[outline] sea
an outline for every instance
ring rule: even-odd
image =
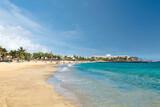
[[[137,63],[133,63],[107,62],[100,63],[96,62],[98,63],[90,63],[72,64],[60,65],[57,71],[53,76],[49,78],[48,82],[54,85],[55,90],[60,94],[64,96],[68,99],[73,101],[73,102],[77,104],[77,107],[160,107],[160,62]]]

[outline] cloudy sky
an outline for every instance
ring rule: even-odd
[[[160,59],[160,29],[160,2],[157,0],[0,0],[0,45],[9,49],[16,49],[20,46],[22,46],[29,51],[51,51],[55,53],[71,55],[71,54],[84,55],[103,55],[107,54],[118,55],[129,55],[138,56],[144,58]]]

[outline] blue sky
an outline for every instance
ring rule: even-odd
[[[29,50],[47,50],[55,52],[55,53],[71,55],[71,54],[84,55],[103,55],[107,54],[118,55],[127,55],[138,56],[143,58],[154,59],[160,59],[160,47],[159,49],[160,41],[160,0],[10,0],[1,0],[4,1],[0,3],[0,27],[9,29],[11,34],[16,33],[12,37],[13,39],[16,35],[20,36],[15,41],[23,40],[23,42],[16,45],[13,43],[9,46],[5,46],[4,43],[0,45],[7,47],[10,49],[16,48],[21,45],[23,45]],[[2,29],[1,28],[0,33],[2,32],[1,36],[9,34]],[[5,42],[9,41],[8,39],[2,40],[0,38],[0,41]]]

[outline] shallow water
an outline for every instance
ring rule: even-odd
[[[79,104],[80,107],[160,107],[160,63],[86,63],[82,64],[77,64],[72,66],[68,65],[63,65],[59,67],[58,72],[56,72],[54,76],[49,79],[49,82],[53,84],[56,86],[56,90],[61,94],[74,101]]]

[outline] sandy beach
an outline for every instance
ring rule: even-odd
[[[37,63],[33,62],[26,62],[22,63],[0,63],[0,107],[73,107],[73,104],[64,98],[54,91],[54,87],[46,82],[47,78],[54,73],[55,70],[57,65],[53,64],[48,64],[40,62]]]

